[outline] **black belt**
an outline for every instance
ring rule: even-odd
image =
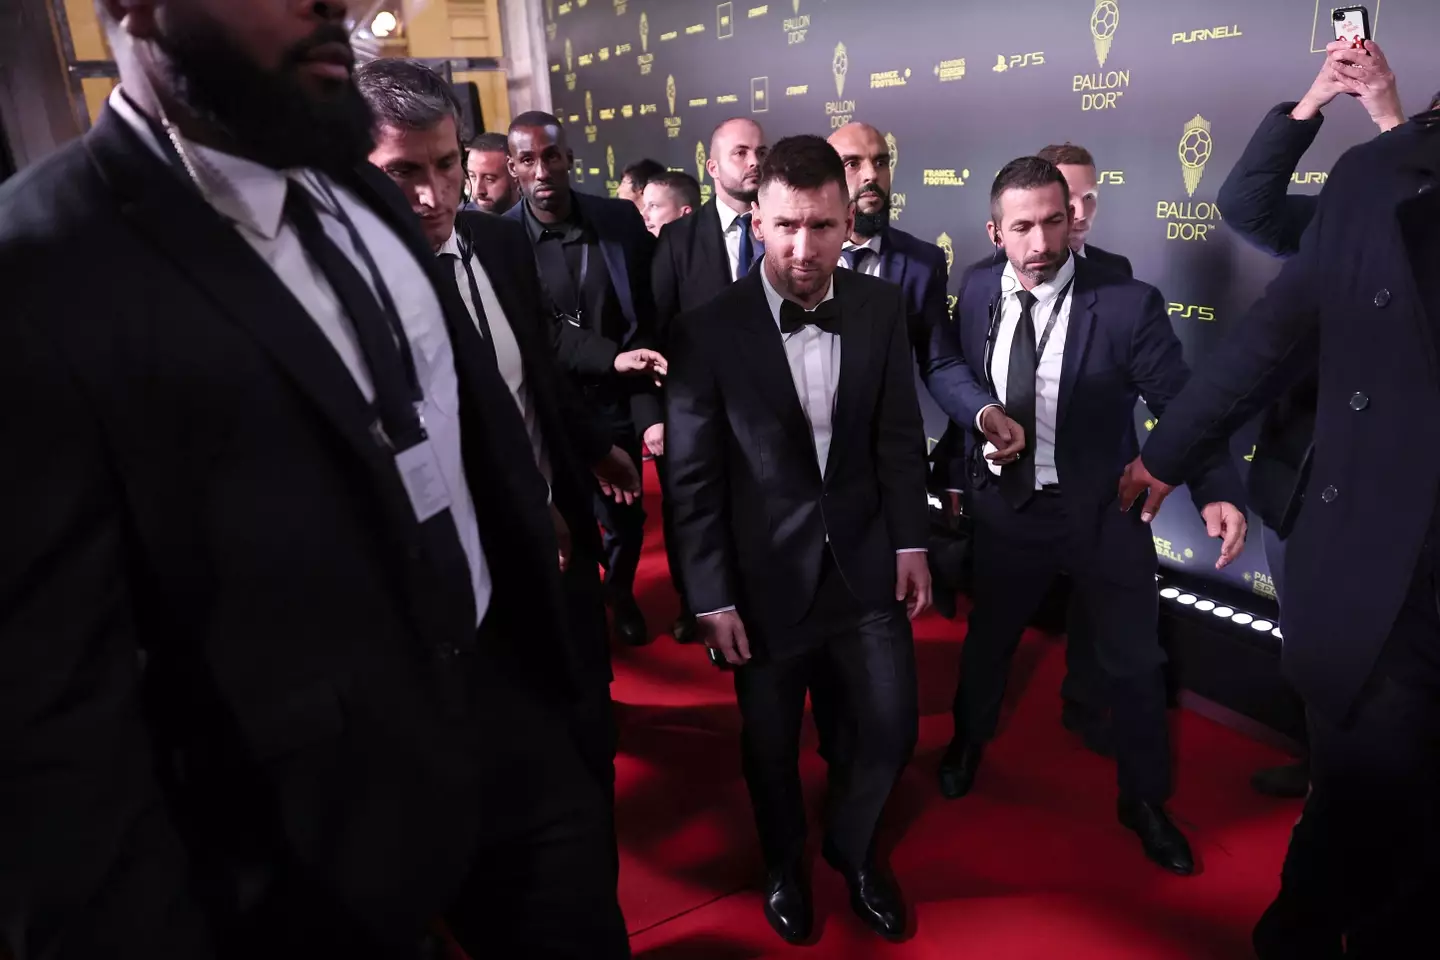
[[[1056,496],[1061,494],[1062,490],[1059,483],[1042,485],[1037,491],[1037,495],[1047,495]]]

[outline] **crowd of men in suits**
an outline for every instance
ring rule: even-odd
[[[1195,868],[1188,841],[1164,809],[1172,787],[1149,520],[1175,484],[1186,482],[1227,564],[1246,539],[1243,490],[1223,439],[1298,379],[1313,379],[1314,439],[1288,495],[1321,489],[1293,529],[1303,547],[1286,570],[1286,660],[1311,710],[1312,792],[1256,943],[1264,957],[1390,956],[1424,917],[1437,842],[1440,634],[1433,547],[1440,473],[1435,328],[1440,321],[1440,133],[1435,112],[1402,122],[1380,50],[1333,47],[1311,96],[1268,119],[1248,155],[1256,178],[1279,141],[1340,92],[1393,112],[1393,132],[1345,156],[1276,284],[1202,373],[1191,378],[1157,290],[1132,278],[1129,261],[1088,243],[1097,203],[1094,158],[1070,143],[1007,163],[991,187],[992,257],[965,270],[951,317],[942,251],[890,225],[890,159],[884,136],[865,123],[769,143],[757,122],[737,117],[714,129],[707,166],[717,197],[701,205],[696,183],[641,161],[625,169],[622,200],[576,193],[564,125],[539,111],[469,140],[444,80],[412,60],[353,64],[342,1],[99,0],[122,80],[90,134],[0,189],[0,260],[11,297],[0,331],[0,404],[18,464],[0,475],[0,746],[0,954],[24,958],[300,955],[437,957],[443,931],[472,956],[628,957],[618,900],[609,643],[651,639],[633,589],[645,523],[638,464],[655,457],[669,566],[684,607],[673,633],[734,674],[744,765],[766,872],[764,916],[791,943],[815,936],[797,751],[807,694],[830,769],[822,857],[845,878],[855,915],[884,938],[903,938],[910,918],[898,884],[876,853],[875,832],[919,731],[911,621],[931,605],[927,487],[954,494],[974,523],[973,604],[938,787],[953,800],[975,785],[1021,633],[1058,575],[1074,582],[1064,722],[1117,762],[1117,814],[1155,864],[1183,876]],[[952,422],[928,473],[914,372]],[[1338,591],[1321,543],[1363,552],[1372,565]],[[1162,420],[1141,457],[1131,415],[1140,396]],[[99,249],[85,284],[74,283],[75,251]],[[1240,189],[1251,200],[1289,175]]]

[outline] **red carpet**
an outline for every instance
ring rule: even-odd
[[[913,937],[901,945],[887,945],[851,916],[843,882],[816,857],[815,885],[819,945],[789,948],[770,930],[760,910],[758,849],[740,768],[737,713],[730,678],[710,666],[701,648],[679,646],[667,635],[639,649],[616,649],[614,695],[621,724],[617,813],[622,862],[620,893],[636,956],[645,960],[717,960],[810,954],[830,958],[995,958],[999,960],[1119,960],[1249,957],[1249,930],[1271,898],[1298,803],[1267,800],[1250,792],[1247,779],[1257,767],[1285,761],[1284,755],[1190,712],[1175,711],[1172,722],[1178,788],[1170,810],[1190,838],[1201,867],[1196,877],[1176,878],[1147,862],[1135,837],[1116,823],[1114,764],[1088,753],[1058,722],[1064,646],[1058,639],[1031,632],[1018,653],[1002,733],[991,747],[973,793],[960,801],[943,801],[934,783],[934,769],[951,733],[949,713],[964,626],[929,614],[916,625],[922,720],[918,751],[889,805],[882,844],[915,914]],[[664,559],[653,472],[646,471],[650,521],[638,592],[653,632],[668,630],[677,606]],[[825,777],[809,722],[802,769],[812,808],[812,846],[819,848],[814,816]]]

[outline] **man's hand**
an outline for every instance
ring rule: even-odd
[[[746,632],[740,617],[736,611],[731,610],[697,618],[696,622],[701,640],[706,647],[719,651],[728,663],[737,666],[743,665],[751,659],[751,653]]]
[[[561,573],[567,570],[572,547],[571,537],[568,526],[553,501],[550,505],[550,513],[559,548],[558,562]]]
[[[1336,97],[1347,92],[1347,88],[1342,84],[1333,67],[1334,57],[1342,51],[1348,51],[1349,56],[1356,56],[1349,41],[1336,41],[1327,45],[1327,56],[1322,63],[1319,73],[1306,93],[1289,115],[1295,120],[1306,120],[1315,116]]]
[[[1200,513],[1206,523],[1208,536],[1222,539],[1221,555],[1216,564],[1216,570],[1223,569],[1239,556],[1243,550],[1248,524],[1244,513],[1232,504],[1227,502],[1216,502],[1208,504]]]
[[[663,355],[656,351],[647,349],[637,349],[617,354],[614,363],[614,369],[619,374],[629,376],[650,375],[657,386],[662,386],[662,378],[668,373],[668,363]]]
[[[992,405],[981,412],[980,427],[987,441],[996,447],[995,451],[987,455],[987,459],[998,464],[1004,464],[1017,460],[1024,449],[1026,440],[1023,428],[1005,414],[1003,408],[998,405]]]
[[[657,423],[646,429],[643,436],[644,445],[653,456],[664,456],[664,446],[665,428],[663,423]]]
[[[908,618],[914,620],[930,608],[932,599],[931,578],[928,566],[928,555],[923,552],[906,552],[896,554],[897,572],[895,594],[896,601],[906,601]]]
[[[1129,512],[1140,495],[1148,491],[1148,497],[1143,508],[1142,520],[1149,524],[1158,513],[1164,501],[1175,488],[1155,478],[1145,467],[1142,457],[1138,457],[1126,467],[1119,484],[1118,494],[1121,512]]]
[[[617,503],[632,504],[641,498],[641,478],[633,461],[624,450],[617,446],[613,446],[605,456],[591,468],[603,494]]]
[[[1373,41],[1365,41],[1363,47],[1365,55],[1345,42],[1337,41],[1327,46],[1327,61],[1342,92],[1359,99],[1374,123],[1384,132],[1404,122],[1405,117],[1396,86],[1396,79],[1383,52]]]

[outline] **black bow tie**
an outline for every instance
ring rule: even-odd
[[[780,313],[780,323],[782,334],[787,336],[801,329],[807,325],[813,325],[825,332],[840,335],[840,311],[838,302],[832,298],[819,304],[813,311],[807,311],[799,304],[789,300],[783,300]]]

